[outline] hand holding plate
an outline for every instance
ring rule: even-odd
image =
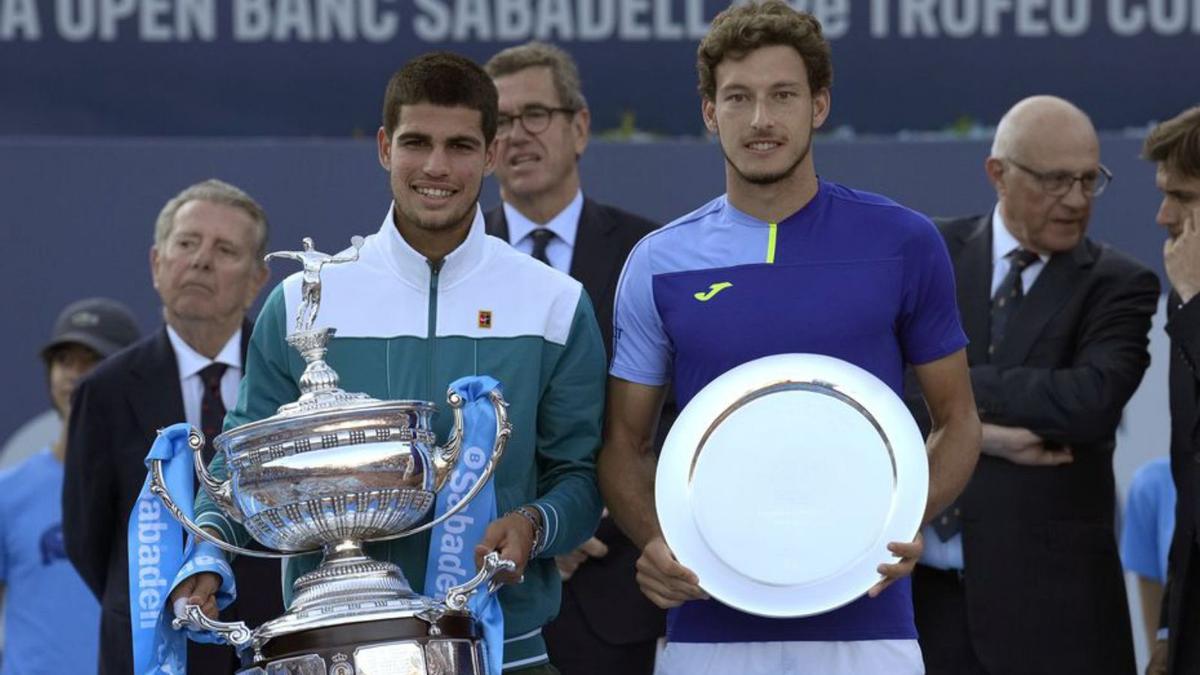
[[[660,608],[666,609],[680,605],[689,600],[707,599],[708,595],[699,586],[699,579],[695,573],[678,562],[663,538],[659,536],[648,542],[636,564],[638,582],[643,593]]]
[[[874,598],[895,581],[910,575],[913,571],[923,551],[923,538],[919,532],[912,542],[893,542],[888,544],[887,549],[894,554],[900,556],[900,560],[895,563],[885,563],[878,566],[878,572],[885,577],[869,589],[868,596]]]

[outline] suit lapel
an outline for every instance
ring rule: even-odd
[[[969,336],[974,336],[967,348],[969,362],[973,365],[987,363],[989,359],[987,337],[990,333],[990,290],[992,273],[991,254],[991,215],[980,218],[976,226],[966,233],[961,242],[961,251],[954,259],[955,271],[957,282],[957,299],[965,333]]]
[[[485,213],[485,232],[490,235],[495,236],[507,242],[509,241],[509,230],[502,205],[497,207]]]
[[[176,359],[164,324],[159,330],[155,338],[147,347],[145,358],[138,359],[131,374],[137,383],[127,394],[140,430],[151,438],[158,429],[174,423],[186,421]]]
[[[1038,338],[1057,311],[1069,298],[1095,259],[1085,238],[1073,251],[1053,255],[1016,311],[1010,318],[1003,342],[998,347],[992,361],[998,365],[1016,365],[1023,363]]]
[[[570,271],[570,275],[582,283],[594,303],[602,303],[604,295],[615,273],[619,273],[619,265],[623,263],[617,244],[611,235],[616,225],[609,218],[605,218],[592,201],[585,198],[577,227]]]

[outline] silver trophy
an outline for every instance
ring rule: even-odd
[[[478,480],[457,503],[433,520],[421,524],[457,464],[463,440],[463,400],[453,390],[447,395],[455,426],[445,445],[439,446],[430,422],[436,407],[429,401],[384,401],[339,389],[339,376],[323,359],[335,328],[312,328],[319,310],[322,267],[356,261],[363,239],[354,237],[352,250],[333,256],[314,250],[311,238],[303,239],[303,250],[272,253],[265,257],[294,259],[303,263],[302,302],[289,343],[306,359],[299,400],[280,407],[274,416],[229,430],[214,439],[214,448],[225,456],[229,479],[219,482],[209,474],[202,460],[203,436],[194,428],[188,438],[200,484],[226,515],[243,526],[267,551],[246,549],[212,537],[183,514],[167,491],[160,460],[150,463],[151,489],[187,530],[229,552],[258,557],[279,558],[322,552],[320,566],[295,580],[293,603],[283,615],[253,629],[242,623],[212,621],[193,605],[185,607],[173,624],[210,632],[237,648],[247,675],[344,675],[377,673],[482,675],[486,670],[481,631],[466,605],[474,592],[495,592],[494,575],[516,566],[492,552],[475,578],[448,590],[443,601],[415,593],[398,566],[369,558],[362,549],[364,542],[401,538],[429,529],[463,509],[492,476],[510,433],[505,402],[497,391],[490,394],[496,420],[494,449]]]

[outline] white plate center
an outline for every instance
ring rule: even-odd
[[[815,582],[843,570],[866,554],[877,554],[877,545],[892,508],[895,484],[891,458],[878,430],[859,411],[846,402],[820,392],[787,390],[761,396],[733,412],[714,430],[700,452],[691,481],[690,503],[698,530],[713,553],[740,574],[765,585],[790,586]]]

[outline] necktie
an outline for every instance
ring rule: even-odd
[[[201,370],[199,374],[203,384],[203,395],[201,401],[201,428],[206,440],[203,456],[206,463],[210,462],[214,453],[212,442],[213,438],[221,432],[226,410],[221,394],[221,380],[227,368],[226,364],[214,362]]]
[[[1039,259],[1036,253],[1023,249],[1016,249],[1008,254],[1010,267],[1000,284],[992,301],[989,355],[993,353],[1002,340],[1009,320],[1017,309],[1024,295],[1024,290],[1021,274],[1030,265]],[[961,530],[961,514],[960,507],[954,503],[930,523],[939,539],[946,542]]]
[[[1038,259],[1037,254],[1024,249],[1016,249],[1008,255],[1010,266],[1008,271],[998,288],[992,302],[991,315],[991,329],[989,355],[993,354],[1004,338],[1009,320],[1019,307],[1024,295],[1024,290],[1021,275],[1024,270]]]
[[[534,229],[530,234],[533,240],[532,257],[550,266],[546,251],[549,242],[555,237],[555,233],[547,228],[541,227]]]

